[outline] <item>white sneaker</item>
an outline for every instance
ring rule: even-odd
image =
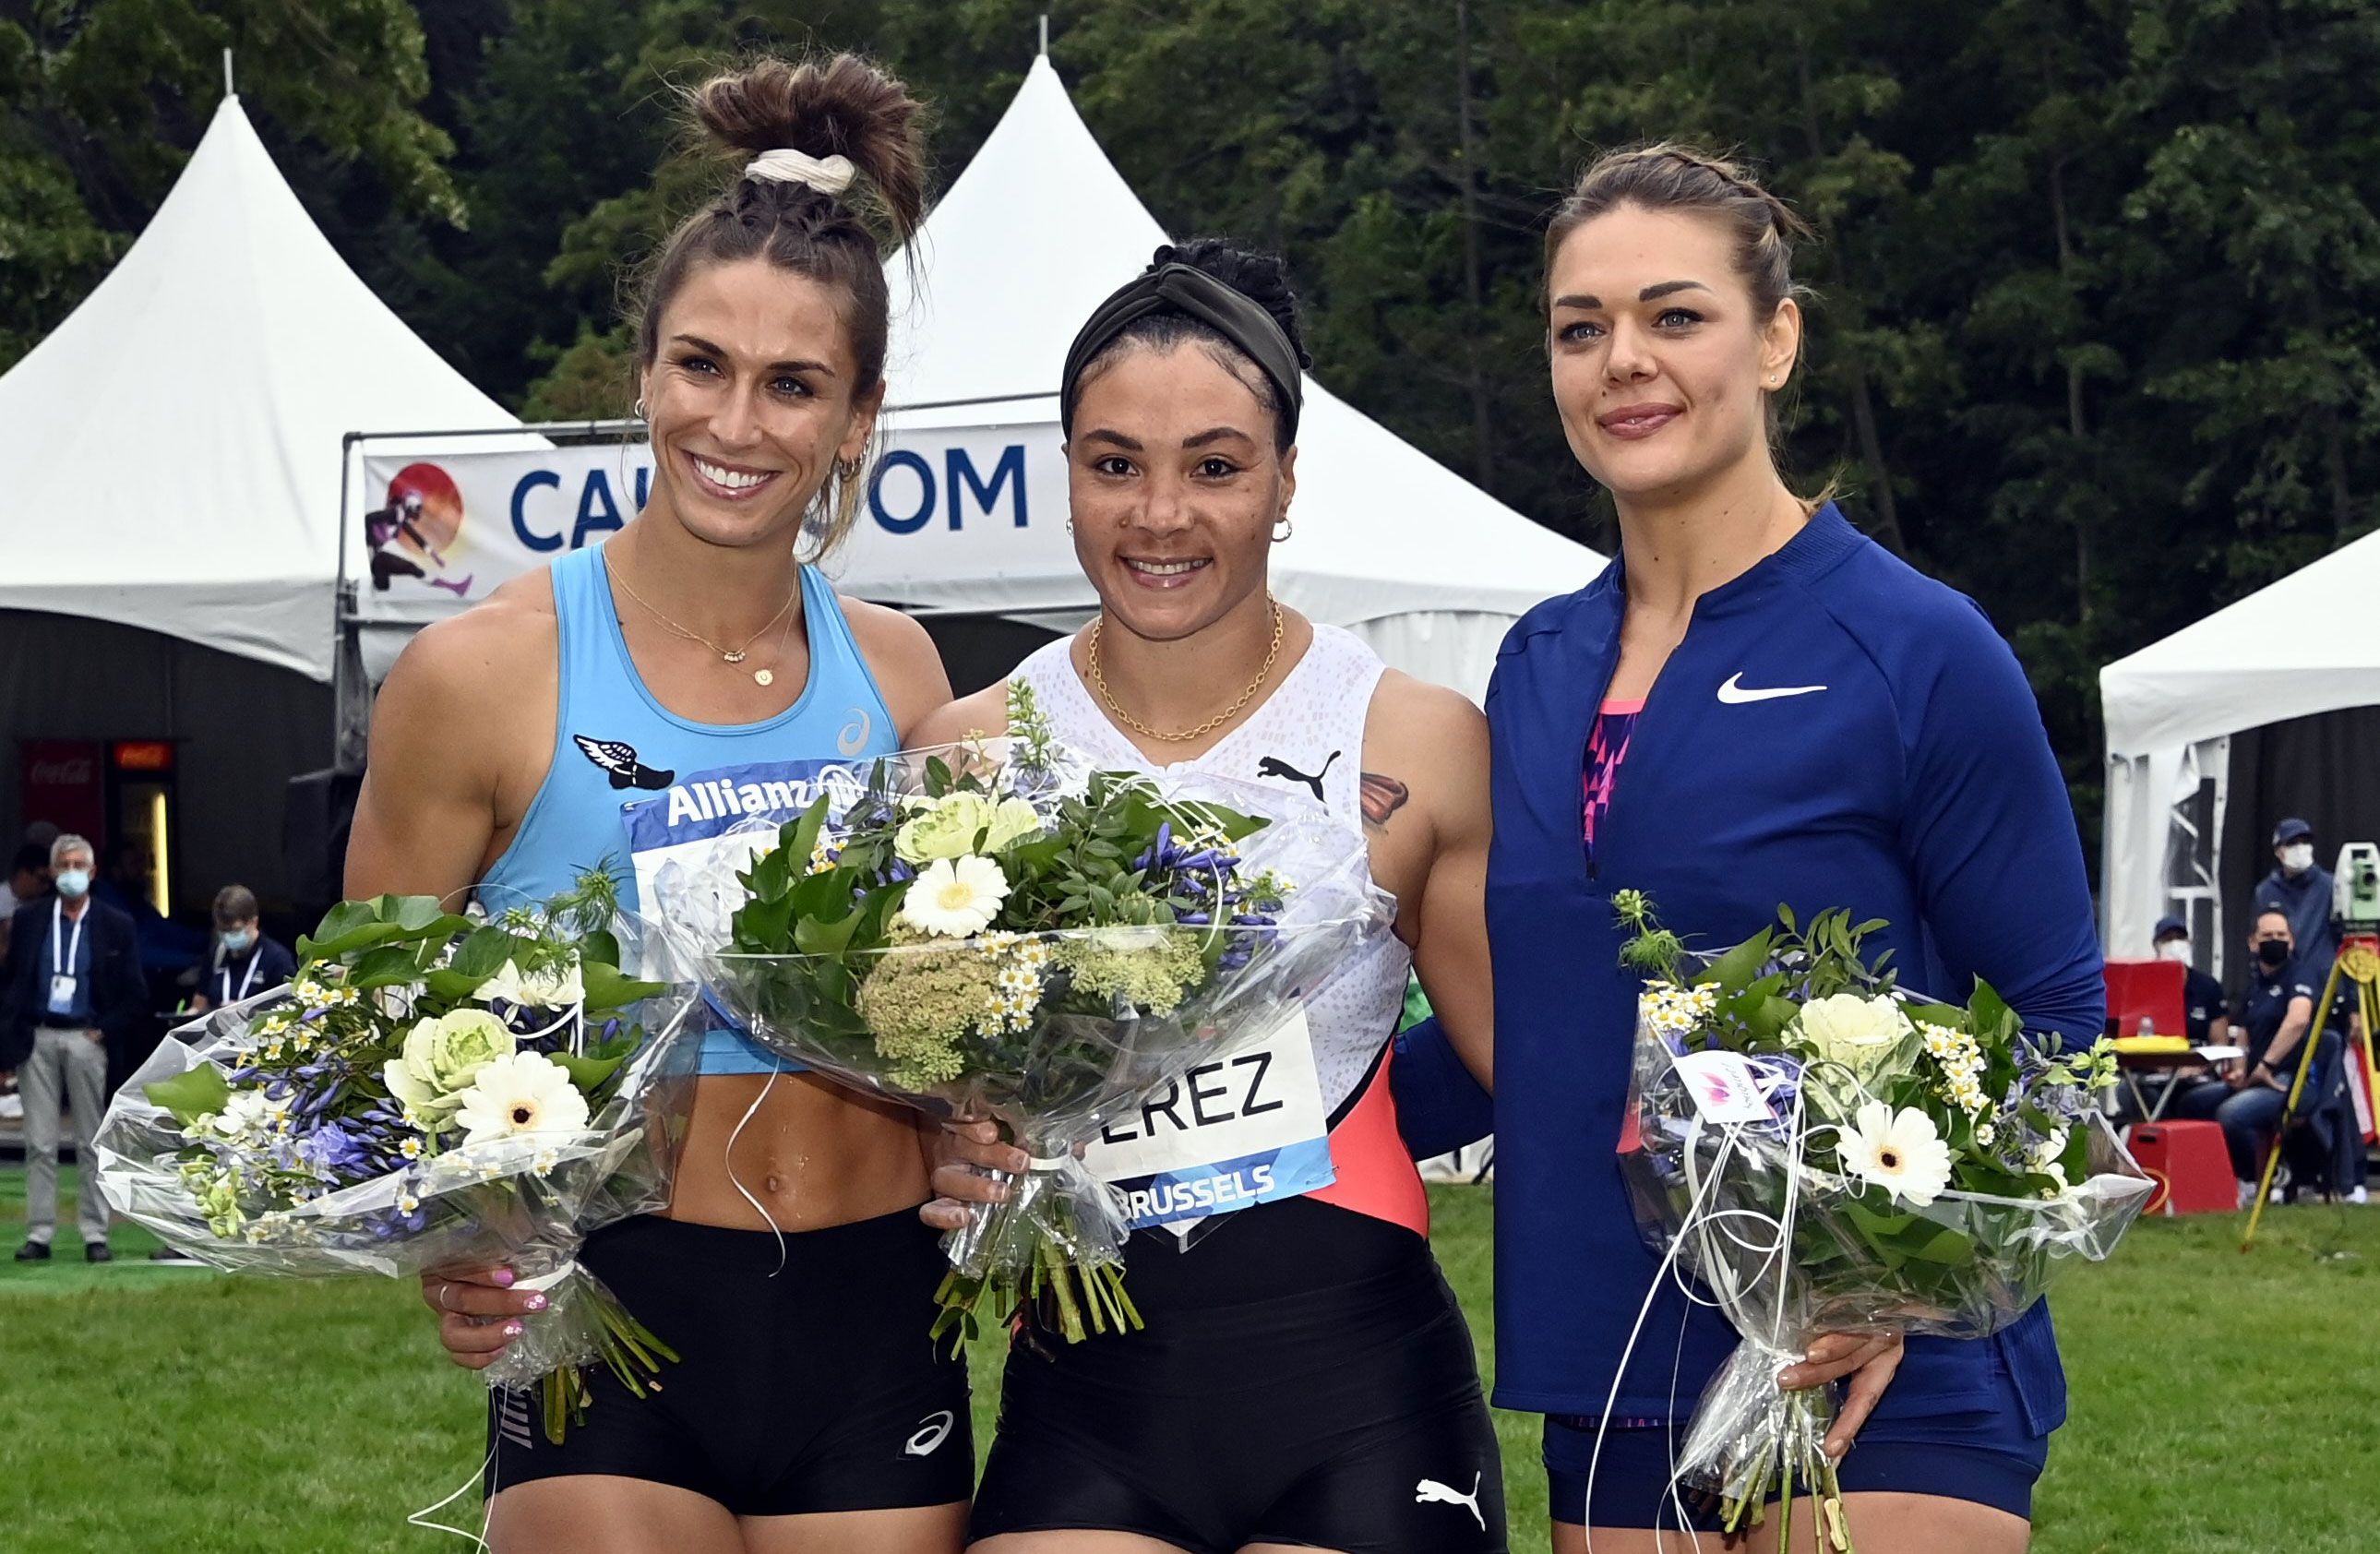
[[[2369,1197],[2367,1186],[2358,1185],[2346,1194],[2345,1202],[2350,1205],[2362,1206],[2369,1204]]]
[[[2237,1183],[2237,1208],[2243,1210],[2249,1208],[2254,1201],[2256,1188],[2255,1184],[2243,1181]]]
[[[24,1106],[21,1095],[12,1092],[0,1096],[0,1120],[21,1120],[24,1115]]]

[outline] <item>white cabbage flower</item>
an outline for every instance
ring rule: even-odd
[[[568,1071],[542,1053],[519,1052],[494,1059],[480,1068],[470,1087],[460,1093],[455,1120],[466,1131],[466,1143],[477,1143],[520,1134],[567,1132],[586,1127],[590,1114],[586,1099],[572,1082]]]
[[[524,1008],[567,1008],[584,1002],[585,991],[579,965],[576,957],[559,970],[548,969],[524,974],[515,960],[508,961],[481,985],[475,996],[482,1003],[501,1000]]]
[[[1803,1005],[1797,1020],[1800,1035],[1816,1059],[1840,1064],[1864,1084],[1881,1073],[1912,1026],[1896,1001],[1887,996],[1866,997],[1844,992]]]
[[[420,1019],[407,1035],[401,1057],[385,1062],[382,1080],[407,1112],[434,1127],[454,1111],[459,1093],[484,1064],[513,1053],[516,1038],[499,1019],[483,1010],[459,1008],[435,1019]]]
[[[978,856],[933,861],[919,872],[905,895],[899,915],[902,921],[930,935],[963,938],[984,931],[997,915],[1011,886],[996,861]]]
[[[973,853],[979,834],[986,853],[995,853],[1011,843],[1041,830],[1041,818],[1029,803],[1014,796],[996,801],[982,794],[961,789],[931,801],[902,824],[895,835],[895,853],[912,866],[963,857]]]
[[[1870,1184],[1885,1186],[1895,1198],[1921,1208],[1932,1204],[1949,1184],[1951,1167],[1950,1152],[1932,1119],[1917,1108],[1904,1108],[1896,1114],[1884,1101],[1868,1101],[1860,1107],[1852,1124],[1840,1130],[1838,1147],[1842,1168]]]

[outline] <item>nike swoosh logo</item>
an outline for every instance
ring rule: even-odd
[[[1751,689],[1742,687],[1740,673],[1733,675],[1718,689],[1718,698],[1722,704],[1738,705],[1755,703],[1822,692],[1829,688],[1823,685]]]

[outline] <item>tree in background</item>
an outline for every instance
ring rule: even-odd
[[[857,47],[879,55],[937,107],[941,184],[961,172],[1024,79],[1047,9],[1054,60],[1095,134],[1168,230],[1231,234],[1285,250],[1305,297],[1318,378],[1417,446],[1542,523],[1608,548],[1609,512],[1571,458],[1548,399],[1540,290],[1542,217],[1595,152],[1655,139],[1690,139],[1746,159],[1819,229],[1802,269],[1817,294],[1783,456],[1799,485],[1835,481],[1853,522],[1985,604],[2027,666],[2088,834],[2097,829],[2099,666],[2373,528],[2380,515],[2380,237],[2367,173],[2380,159],[2380,0],[354,0],[331,11],[254,0],[97,0],[0,22],[0,366],[62,318],[152,212],[219,96],[217,50],[234,43],[258,127],[339,251],[419,332],[492,395],[535,418],[614,416],[633,396],[620,301],[637,263],[721,175],[672,143],[678,90],[742,48]]]

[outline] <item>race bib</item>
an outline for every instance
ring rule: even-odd
[[[666,903],[673,938],[667,944],[650,935],[637,974],[666,980],[692,980],[696,975],[688,958],[699,949],[715,949],[728,942],[730,920],[745,898],[735,876],[758,852],[776,843],[779,827],[798,817],[823,794],[834,795],[837,812],[864,793],[872,761],[806,760],[754,762],[688,774],[662,794],[624,804],[623,811],[638,900],[649,917],[659,918]]]
[[[1301,1010],[1261,1035],[1240,1042],[1111,1120],[1084,1156],[1087,1170],[1120,1192],[1127,1221],[1134,1230],[1161,1225],[1184,1235],[1200,1220],[1326,1187],[1336,1179],[1308,1025]]]

